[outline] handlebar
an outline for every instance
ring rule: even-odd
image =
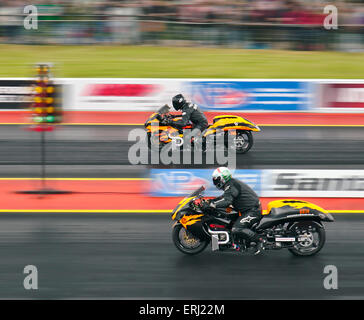
[[[199,206],[200,208],[202,207],[204,203],[208,203],[209,200],[205,199],[202,195],[200,195],[195,198],[198,198],[193,201],[195,205]]]

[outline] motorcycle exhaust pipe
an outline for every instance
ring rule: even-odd
[[[296,238],[292,237],[276,237],[275,240],[277,242],[295,242],[296,240]]]
[[[209,228],[208,227],[208,231],[211,235],[212,251],[220,250],[219,249],[219,245],[226,244],[230,241],[229,234],[227,231],[214,231]],[[225,240],[219,240],[219,234],[221,234],[225,235]]]
[[[212,235],[211,239],[212,247],[212,251],[216,251],[219,250],[219,244],[218,235],[214,235],[216,234]]]

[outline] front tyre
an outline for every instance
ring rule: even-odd
[[[157,138],[152,136],[152,135],[149,131],[147,134],[146,140],[148,147],[149,150],[152,150],[152,148],[156,148],[155,149],[160,151],[163,148],[164,144]]]
[[[201,252],[206,248],[210,241],[206,240],[202,240],[198,238],[193,235],[188,231],[180,224],[176,224],[178,225],[175,225],[172,231],[172,238],[173,242],[178,250],[185,254],[192,255],[193,255],[197,254]]]
[[[237,154],[243,154],[249,151],[253,145],[253,136],[251,131],[236,130],[236,136],[232,136],[232,140],[230,137],[231,142],[229,144],[229,132],[227,131],[225,135],[225,147],[229,149],[235,150]]]
[[[300,222],[295,222],[289,229],[301,240],[295,243],[294,247],[289,249],[291,253],[297,256],[311,256],[317,254],[323,247],[325,243],[326,238],[325,233],[323,226],[316,222],[310,221],[304,221]]]

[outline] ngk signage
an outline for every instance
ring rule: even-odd
[[[331,84],[322,84],[322,95],[321,108],[364,108],[364,83],[335,83]]]

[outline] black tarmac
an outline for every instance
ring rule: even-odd
[[[254,133],[254,146],[248,153],[237,157],[237,167],[244,168],[296,168],[364,168],[364,127],[263,127],[262,132]],[[47,133],[46,140],[46,160],[49,165],[83,166],[88,165],[131,165],[128,155],[129,149],[136,141],[128,141],[131,130],[138,130],[142,133],[144,128],[135,126],[58,126],[56,131]],[[40,132],[27,132],[24,127],[12,125],[1,125],[0,130],[0,165],[34,165],[40,163]]]
[[[364,220],[362,216],[346,214],[335,215],[336,222],[326,224],[327,240],[321,252],[312,257],[296,257],[286,250],[265,252],[257,256],[232,252],[212,252],[209,246],[201,255],[187,256],[177,251],[171,239],[171,228],[172,222],[168,214],[148,213],[121,214],[69,213],[19,213],[15,214],[2,214],[0,218],[0,254],[1,258],[0,271],[0,298],[25,298],[48,299],[68,298],[75,299],[83,298],[112,299],[364,299],[364,240],[363,236]],[[23,286],[24,275],[23,270],[26,265],[35,265],[38,271],[38,290],[25,290]],[[338,289],[326,290],[323,285],[325,276],[324,267],[332,264],[338,269]]]
[[[113,214],[105,213],[0,213],[0,299],[23,298],[48,299],[68,298],[123,299],[364,299],[364,216],[348,214],[335,215],[336,222],[326,224],[327,240],[323,250],[315,257],[299,258],[286,251],[269,251],[257,256],[235,253],[212,253],[209,247],[198,256],[185,256],[174,247],[171,238],[171,221],[168,214],[154,213]],[[256,143],[250,153],[238,157],[238,168],[309,168],[364,169],[364,128],[344,127],[340,128],[322,127],[262,127],[263,131],[254,135]],[[50,177],[143,177],[147,171],[148,165],[132,166],[128,159],[128,150],[132,143],[127,141],[129,132],[142,127],[117,126],[62,126],[54,132],[47,134],[47,172]],[[21,126],[1,125],[0,130],[0,177],[38,177],[40,172],[39,133],[25,131]],[[35,265],[38,271],[38,290],[24,290],[24,268],[28,265]],[[334,265],[338,271],[338,290],[326,290],[323,285],[325,277],[324,267]]]

